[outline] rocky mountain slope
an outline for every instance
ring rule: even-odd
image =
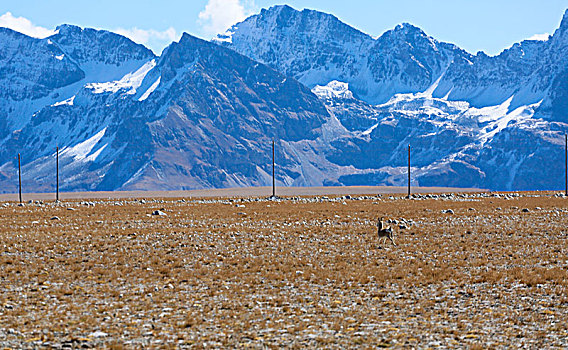
[[[52,37],[37,40],[7,29],[0,29],[0,183],[4,192],[17,192],[17,152],[22,154],[25,191],[50,191],[54,190],[55,148],[60,147],[61,189],[70,190],[185,189],[268,185],[271,181],[271,140],[276,139],[278,185],[401,185],[406,183],[406,146],[412,146],[412,185],[453,186],[499,189],[557,189],[563,186],[563,135],[568,129],[566,113],[568,38],[568,18],[548,41],[524,41],[493,57],[480,53],[473,55],[451,44],[439,42],[411,24],[402,24],[375,39],[345,24],[332,15],[310,10],[297,11],[287,6],[275,6],[245,20],[210,43],[186,34],[157,57],[150,50],[112,32],[62,25]]]
[[[57,34],[45,39],[35,39],[6,28],[0,28],[0,83],[1,88],[0,120],[4,127],[1,131],[0,137],[5,137],[7,133],[20,129],[28,123],[32,115],[44,107],[61,102],[75,95],[85,84],[118,80],[126,74],[139,68],[154,56],[150,50],[114,33],[81,28],[69,25],[64,25],[57,28]]]
[[[338,178],[338,183],[348,185],[380,183],[394,185],[406,183],[407,147],[412,146],[412,180],[414,185],[431,186],[449,186],[509,189],[520,188],[561,188],[564,177],[564,133],[568,125],[534,116],[540,104],[522,106],[510,111],[512,98],[498,106],[476,108],[463,101],[450,101],[419,94],[400,94],[384,104],[373,106],[344,94],[346,83],[340,89],[341,83],[335,82],[326,87],[318,86],[313,90],[324,100],[330,111],[347,130],[331,142],[327,158],[335,164],[352,166],[363,171]],[[339,90],[336,94],[321,90]]]

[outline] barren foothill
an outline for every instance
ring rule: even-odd
[[[0,203],[0,347],[16,348],[113,347],[293,347],[334,348],[373,347],[424,347],[481,348],[522,347],[533,348],[568,347],[568,199],[553,192],[474,193],[420,194],[409,200],[400,195],[320,195],[271,199],[263,197],[64,200],[60,203],[37,201],[20,206],[13,202]],[[378,243],[375,223],[380,215],[391,221],[397,245]]]

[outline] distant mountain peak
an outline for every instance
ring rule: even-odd
[[[186,32],[184,32],[181,37],[178,43],[183,44],[193,43],[197,43],[202,42],[200,43],[204,43],[208,42],[204,40],[194,36]]]
[[[59,45],[64,51],[78,63],[93,62],[98,62],[107,64],[118,65],[131,60],[147,60],[155,57],[154,53],[149,49],[142,45],[134,42],[130,39],[124,36],[109,31],[90,28],[82,28],[76,25],[64,24],[56,27],[56,33],[48,38]]]
[[[338,19],[335,15],[310,9],[304,9],[300,11],[293,8],[288,5],[277,5],[266,9],[262,9],[259,14],[253,15],[241,22],[233,26],[228,32],[233,32],[240,27],[241,24],[254,23],[258,26],[263,25],[270,25],[275,24],[281,28],[293,27],[300,23],[304,26],[303,29],[307,32],[311,31],[315,33],[327,27],[336,27],[363,34],[363,33]]]
[[[261,14],[292,15],[304,15],[308,14],[329,17],[338,18],[334,15],[329,13],[323,12],[316,10],[305,8],[301,10],[298,10],[288,5],[275,5],[265,9],[261,9]]]
[[[396,26],[391,30],[386,32],[381,36],[389,37],[393,37],[397,39],[405,41],[414,38],[429,38],[435,40],[420,28],[412,24],[408,23],[401,23]]]
[[[396,32],[406,32],[404,33],[415,32],[424,33],[424,31],[420,28],[419,27],[407,22],[405,22],[398,24],[393,30]]]
[[[49,38],[58,38],[67,37],[67,38],[83,36],[89,37],[91,40],[95,37],[102,37],[111,38],[125,42],[128,42],[141,47],[145,46],[138,44],[134,42],[130,39],[124,36],[104,29],[86,28],[71,24],[63,24],[56,27],[56,33]]]
[[[286,4],[282,5],[275,5],[268,8],[269,9],[263,8],[261,11],[261,13],[270,12],[299,12],[299,11],[290,6]]]
[[[71,24],[61,24],[56,27],[56,31],[52,38],[57,36],[62,37],[74,37],[84,35],[106,35],[124,38],[129,40],[131,40],[121,35],[107,30],[84,27],[81,27],[77,25]]]
[[[64,34],[63,33],[81,32],[84,29],[81,27],[76,25],[70,24],[61,24],[56,27],[56,32]]]
[[[186,32],[183,32],[178,42],[172,42],[169,46],[165,48],[160,58],[162,60],[167,57],[171,56],[174,52],[179,51],[183,51],[194,50],[198,47],[205,45],[209,45],[211,43],[207,41],[194,36]]]

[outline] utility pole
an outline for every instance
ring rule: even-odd
[[[410,198],[411,194],[411,147],[412,146],[408,145],[408,194],[407,198]]]
[[[59,202],[59,164],[58,157],[59,149],[57,145],[56,150],[56,202]]]
[[[566,132],[565,134],[565,196],[567,196],[568,198],[568,135]]]
[[[22,191],[21,174],[21,157],[19,152],[18,155],[18,167],[19,185],[19,202],[22,203]]]
[[[275,142],[273,137],[272,142],[272,197],[274,198],[276,197],[275,192]]]

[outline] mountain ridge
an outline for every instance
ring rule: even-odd
[[[300,83],[233,51],[186,34],[179,41],[169,46],[160,58],[146,57],[150,60],[135,72],[128,73],[117,81],[85,84],[70,100],[43,107],[27,125],[4,141],[0,159],[10,159],[10,155],[22,148],[26,181],[42,191],[51,186],[52,168],[46,165],[53,161],[53,150],[57,144],[61,146],[60,160],[63,190],[101,190],[136,189],[148,187],[173,189],[265,184],[268,180],[268,151],[270,136],[285,142],[297,142],[314,139],[328,114],[326,109],[312,92]],[[290,175],[297,175],[290,170],[278,167],[281,177],[292,183]],[[0,167],[5,172],[14,166],[12,160]],[[73,174],[81,168],[81,176]],[[265,170],[253,164],[260,164]]]
[[[54,148],[59,146],[63,190],[93,190],[184,189],[268,185],[271,181],[271,139],[276,139],[276,179],[280,186],[363,185],[402,185],[406,183],[406,146],[413,145],[412,185],[473,187],[497,189],[556,189],[562,174],[562,136],[568,129],[565,110],[568,42],[566,17],[548,41],[521,41],[496,56],[471,54],[453,44],[438,41],[413,24],[402,24],[374,38],[340,21],[336,16],[313,10],[296,11],[288,5],[262,10],[210,42],[185,33],[158,56],[139,44],[111,32],[62,24],[51,38],[35,39],[0,30],[0,43],[5,42],[15,60],[0,58],[0,85],[16,91],[20,101],[0,94],[0,177],[4,191],[16,191],[14,153],[23,155],[24,180],[28,187],[42,192],[53,189]],[[30,72],[44,80],[25,80]]]
[[[270,40],[275,35],[273,27],[265,27],[275,22],[274,17],[282,16],[282,6],[276,6],[250,17],[213,39],[220,44],[229,47],[254,59],[268,64],[274,68],[296,78],[310,87],[326,84],[333,80],[343,81],[349,83],[354,94],[371,104],[384,103],[397,93],[414,93],[423,91],[442,77],[433,95],[437,97],[447,97],[454,100],[464,100],[478,107],[500,104],[506,100],[513,94],[519,95],[512,105],[534,103],[545,94],[543,86],[539,86],[540,94],[528,89],[519,93],[512,88],[488,91],[489,86],[483,82],[492,79],[492,71],[508,69],[504,62],[517,51],[522,51],[529,46],[548,46],[564,33],[568,24],[566,12],[558,28],[548,41],[537,41],[525,40],[503,50],[500,54],[493,56],[480,52],[474,55],[453,44],[439,41],[428,35],[421,29],[411,24],[401,24],[374,38],[341,22],[340,24],[348,27],[367,39],[367,48],[359,53],[358,62],[352,63],[354,54],[346,55],[342,63],[354,67],[356,71],[349,74],[321,74],[321,70],[330,71],[329,67],[314,66],[312,57],[290,59],[285,56],[291,52],[302,54],[303,51],[324,52],[329,44],[326,40],[319,40],[317,34],[301,36],[305,32],[294,33],[302,37],[300,49],[283,41]],[[391,55],[393,47],[398,51],[404,50],[405,46],[394,46],[392,37],[410,33],[416,34],[415,39],[422,35],[422,40],[397,40],[413,48],[417,43],[427,50],[428,42],[437,52],[440,45],[440,53],[445,59],[436,58],[437,65],[432,65],[421,58],[433,57],[432,53],[415,55],[412,51],[402,52],[403,56],[411,59],[406,62],[401,62],[402,58]],[[290,23],[295,21],[304,25],[309,20],[312,10],[297,11],[286,5],[286,26],[281,31],[289,31]],[[465,84],[457,84],[460,77],[478,77],[478,81],[469,81]],[[550,81],[532,82],[518,80],[512,83],[517,85],[528,84],[545,84]],[[487,72],[472,71],[471,63],[486,67]],[[408,70],[417,70],[413,82],[411,71],[400,71],[395,69],[402,64]],[[327,15],[327,19],[340,22],[335,16]],[[385,69],[393,69],[386,78],[383,73]],[[372,74],[363,77],[359,74],[370,70]],[[326,27],[326,23],[320,24],[318,34]],[[492,81],[490,85],[504,84],[504,81]],[[381,44],[385,42],[388,50],[381,50]],[[330,34],[334,29],[336,25],[327,27]],[[516,58],[520,63],[525,61],[521,56]],[[336,37],[341,35],[327,35],[327,37]],[[535,69],[530,66],[524,70]],[[378,47],[370,49],[374,45]]]

